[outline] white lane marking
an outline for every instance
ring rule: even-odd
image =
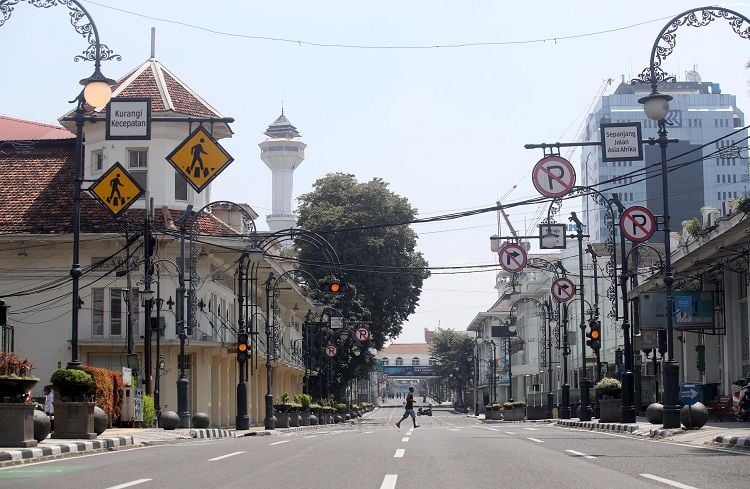
[[[303,439],[307,439],[314,438],[320,435],[311,435],[309,436],[304,436]]]
[[[698,489],[693,486],[691,486],[667,479],[650,474],[639,474],[640,476],[666,484],[681,489]]]
[[[270,443],[269,446],[282,444],[285,443],[289,442],[291,440],[283,440],[278,442]]]
[[[407,431],[406,435],[408,436],[412,436],[411,435],[413,431],[413,429],[409,429],[411,430]]]
[[[543,441],[535,438],[530,437],[526,438],[528,439],[535,442],[540,443],[544,443]]]
[[[597,458],[595,456],[587,455],[583,453],[573,450],[564,450],[567,452],[577,456],[583,457],[589,459],[593,459]]]
[[[538,429],[536,428],[524,428],[522,429],[533,431],[538,431]]]
[[[369,434],[373,433],[373,431],[364,431],[363,434]]]
[[[209,461],[215,461],[227,458],[241,454],[245,453],[245,451],[237,451],[239,452],[235,452],[220,456],[213,458],[207,460]]]
[[[395,474],[389,474],[385,475],[384,479],[380,487],[380,489],[395,489],[396,485],[397,477],[399,477]]]
[[[112,486],[106,489],[121,489],[129,487],[146,482],[153,480],[151,479],[140,479],[114,486]]]
[[[409,437],[403,437],[401,441],[403,442],[407,442],[409,441]]]
[[[451,428],[450,431],[455,431],[457,432],[461,430],[455,428]]]
[[[483,427],[484,429],[494,431],[498,431],[498,429],[489,427]]]
[[[510,432],[507,431],[504,433],[508,434],[513,435],[517,434],[514,432]]]
[[[394,458],[401,458],[404,456],[405,450],[406,449],[397,449],[394,455]]]

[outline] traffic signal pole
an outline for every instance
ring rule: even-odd
[[[237,367],[239,371],[239,377],[236,389],[236,421],[235,425],[237,430],[245,430],[249,429],[249,421],[247,395],[247,379],[246,375],[249,353],[247,347],[247,341],[246,322],[243,316],[244,300],[243,285],[245,284],[244,271],[245,267],[244,262],[247,257],[244,252],[240,258],[238,266],[238,279],[237,283],[238,291],[237,295],[238,301],[238,326],[239,330],[237,338],[238,358]],[[241,346],[244,342],[245,347],[243,350]]]
[[[579,419],[582,421],[591,421],[591,416],[589,386],[589,380],[587,376],[585,330],[586,330],[585,309],[584,282],[583,257],[583,224],[577,217],[576,212],[571,212],[570,220],[576,224],[579,253],[579,281],[580,313],[581,347],[581,377],[579,381],[580,395]]]

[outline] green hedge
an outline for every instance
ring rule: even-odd
[[[153,396],[149,395],[143,395],[143,416],[142,427],[154,427],[156,422],[156,413]]]

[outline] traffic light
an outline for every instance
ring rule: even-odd
[[[249,350],[250,344],[249,339],[249,335],[245,333],[241,333],[237,335],[237,358],[240,363],[247,361],[249,354]]]
[[[590,339],[586,341],[587,345],[594,350],[597,351],[601,348],[601,325],[600,321],[593,320],[589,322],[589,329],[587,333],[586,332],[586,337]]]
[[[325,293],[336,295],[340,295],[346,293],[348,289],[348,285],[343,281],[339,279],[334,277],[335,278],[325,278],[321,283],[321,290]]]

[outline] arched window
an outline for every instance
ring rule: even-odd
[[[436,359],[434,357],[430,357],[429,360],[429,365],[433,366],[436,365]]]
[[[413,366],[417,366],[420,365],[420,359],[417,357],[413,357],[412,360],[412,364]]]
[[[397,357],[395,361],[395,365],[398,366],[402,366],[403,364],[403,359],[401,357]]]
[[[383,357],[385,358],[382,358],[382,364],[385,366],[389,365],[389,359],[387,357]]]

